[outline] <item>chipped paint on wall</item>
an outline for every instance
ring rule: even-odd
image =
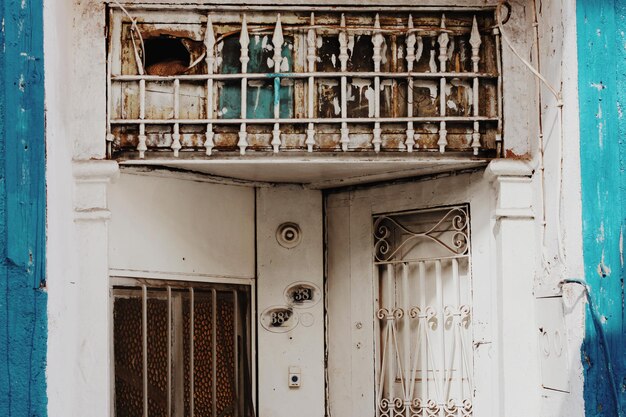
[[[577,5],[581,147],[581,161],[585,278],[590,285],[594,311],[606,336],[606,345],[612,364],[612,375],[607,364],[601,337],[596,331],[591,317],[587,316],[585,341],[582,348],[582,358],[585,369],[585,407],[587,416],[617,416],[616,406],[610,378],[614,381],[621,409],[626,410],[626,334],[624,328],[626,313],[624,306],[624,266],[621,260],[621,241],[626,222],[626,145],[624,141],[626,124],[620,113],[621,104],[626,98],[626,51],[624,47],[624,31],[626,27],[626,0],[578,0]]]
[[[0,39],[4,53],[0,59],[0,79],[3,84],[0,94],[0,126],[2,130],[0,137],[0,415],[12,417],[46,416],[46,398],[45,365],[47,328],[45,282],[45,180],[43,54],[43,8],[41,0],[0,0],[0,16],[2,23]]]

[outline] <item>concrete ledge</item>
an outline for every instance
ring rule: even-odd
[[[119,174],[119,167],[117,161],[107,160],[88,160],[84,161],[74,161],[73,166],[73,174],[78,182],[89,182],[93,181],[97,182],[108,181],[118,176]]]
[[[491,161],[485,170],[484,176],[488,181],[493,182],[496,178],[504,176],[530,177],[533,173],[533,169],[527,161],[507,159],[499,159]]]

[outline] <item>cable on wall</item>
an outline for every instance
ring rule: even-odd
[[[593,306],[593,301],[591,297],[591,289],[588,283],[585,280],[569,278],[571,279],[562,279],[558,285],[562,286],[566,284],[576,284],[582,286],[588,305],[594,326],[600,338],[600,342],[607,366],[607,373],[609,378],[612,396],[614,401],[616,414],[617,417],[623,417],[624,415],[621,409],[617,387],[614,376],[613,366],[605,333],[600,320]]]
[[[119,7],[122,11],[129,19],[131,22],[131,38],[133,45],[134,53],[138,68],[139,74],[144,76],[145,70],[145,46],[142,34],[138,27],[137,22],[123,5],[117,0],[113,0],[117,7]],[[141,47],[141,58],[138,52],[134,32],[137,36]]]
[[[496,7],[496,17],[497,25],[503,41],[513,53],[535,77],[541,83],[543,83],[556,100],[556,105],[558,114],[559,132],[559,144],[558,148],[559,168],[557,171],[557,181],[558,185],[556,198],[557,202],[556,207],[556,216],[557,220],[555,226],[557,237],[558,260],[564,269],[566,269],[566,256],[564,250],[563,238],[561,224],[561,214],[563,175],[563,158],[562,154],[563,142],[563,107],[564,105],[561,92],[551,85],[547,79],[540,73],[539,69],[536,68],[521,55],[513,45],[507,33],[504,28],[502,16],[503,7],[507,9],[507,14],[510,14],[511,6],[508,1],[501,0]],[[546,196],[544,180],[544,155],[543,126],[541,112],[541,92],[538,92],[539,138],[541,185],[542,209],[542,261],[544,269],[548,269],[545,241],[545,230],[547,226],[545,204]],[[537,50],[537,56],[539,56],[539,45],[538,24],[536,6],[536,1],[533,0],[535,41]]]
[[[555,98],[557,103],[558,118],[560,135],[559,136],[558,156],[559,160],[557,197],[557,216],[556,227],[559,263],[566,268],[561,222],[561,209],[563,178],[563,146],[564,142],[563,125],[563,102],[561,92],[556,90],[536,68],[521,56],[512,44],[504,30],[501,15],[503,6],[508,8],[509,14],[511,7],[507,1],[501,0],[496,9],[497,24],[503,40],[519,60],[531,71],[538,81],[544,84]],[[624,417],[619,400],[618,389],[615,381],[612,361],[608,347],[605,332],[594,306],[589,285],[585,280],[566,278],[559,282],[560,287],[566,284],[575,284],[583,287],[594,326],[600,338],[604,358],[607,365],[607,375],[610,382],[611,392],[614,400],[616,417]],[[545,202],[545,189],[543,179],[544,156],[543,141],[543,132],[541,112],[541,92],[539,92],[539,107],[538,111],[540,122],[539,138],[540,142],[540,159],[542,180],[541,184],[542,188],[541,192],[542,198]],[[539,56],[539,42],[536,0],[533,0],[535,41],[537,50],[537,56]],[[542,261],[545,262],[545,246],[543,239],[545,239],[545,204],[543,208],[542,240],[543,248]]]

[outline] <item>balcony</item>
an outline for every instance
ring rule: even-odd
[[[261,181],[326,182],[337,176],[372,176],[379,178],[421,175],[481,166],[502,153],[502,90],[500,42],[493,8],[367,8],[291,7],[287,8],[247,7],[243,12],[235,7],[153,8],[137,6],[124,11],[111,7],[109,19],[107,156],[129,165],[157,165]]]

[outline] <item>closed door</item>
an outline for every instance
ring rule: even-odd
[[[326,199],[328,259],[328,326],[327,339],[328,349],[329,409],[334,416],[490,416],[484,397],[490,390],[490,367],[474,348],[490,342],[490,281],[487,274],[474,292],[472,215],[475,210],[479,218],[489,205],[470,192],[454,193],[454,181],[444,179],[453,187],[426,202],[419,199],[425,189],[437,190],[437,181],[393,185],[329,194]],[[484,230],[479,232],[479,247],[483,246]],[[478,398],[481,412],[477,413],[474,405]],[[481,258],[479,270],[488,265]],[[477,301],[476,295],[487,299]]]

